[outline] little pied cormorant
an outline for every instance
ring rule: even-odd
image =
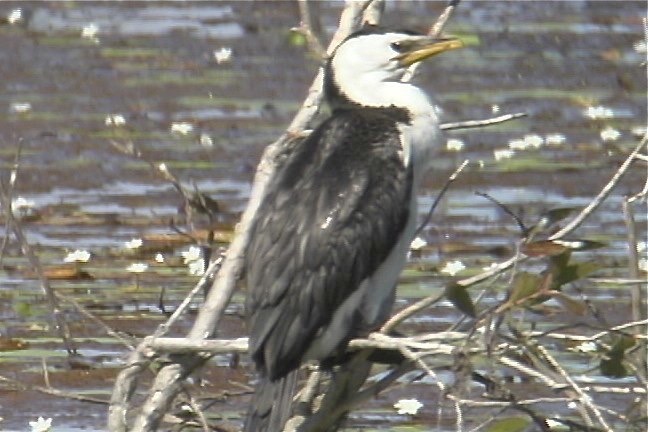
[[[280,432],[289,416],[297,369],[306,360],[328,360],[341,354],[349,340],[373,330],[386,319],[393,305],[396,284],[416,229],[418,185],[441,138],[436,108],[422,89],[400,80],[409,66],[436,54],[462,46],[458,40],[433,38],[400,31],[366,28],[350,36],[337,47],[325,66],[324,94],[333,114],[293,149],[288,157],[278,168],[257,211],[246,256],[247,288],[246,309],[250,334],[250,353],[260,375],[245,427],[248,432]]]

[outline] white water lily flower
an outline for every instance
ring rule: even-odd
[[[183,135],[186,135],[192,131],[193,131],[194,126],[190,123],[186,122],[174,122],[171,126],[171,132],[176,133]]]
[[[608,119],[614,117],[614,113],[612,109],[607,107],[601,106],[594,106],[584,109],[584,115],[592,119]]]
[[[524,139],[514,139],[510,141],[508,145],[511,150],[526,150],[529,146],[525,141]]]
[[[12,10],[11,10],[9,14],[7,16],[7,22],[10,24],[15,24],[23,20],[22,14],[22,10],[21,8],[17,8]]]
[[[524,136],[524,142],[530,147],[532,147],[536,149],[540,148],[544,143],[544,139],[539,135],[535,134],[528,134]]]
[[[446,150],[451,151],[461,151],[464,147],[464,143],[462,140],[456,139],[452,138],[454,139],[448,139],[446,145]]]
[[[11,207],[12,213],[17,214],[21,214],[28,213],[30,209],[32,209],[35,205],[35,201],[28,200],[20,196],[13,200],[12,199]]]
[[[633,136],[641,138],[642,137],[646,134],[647,130],[648,129],[644,126],[636,126],[631,129],[631,133]]]
[[[188,250],[184,251],[181,252],[181,256],[183,257],[184,261],[185,264],[189,264],[190,262],[198,260],[202,260],[202,251],[200,247],[194,246],[190,246]]]
[[[165,163],[163,162],[159,164],[158,167],[159,170],[164,173],[168,172],[168,169]]]
[[[559,146],[566,142],[566,138],[563,134],[557,133],[552,133],[554,134],[549,134],[545,136],[545,141],[547,145],[555,146]]]
[[[91,23],[85,26],[84,26],[81,33],[81,37],[84,38],[91,39],[95,39],[99,31],[99,27],[94,23]]]
[[[231,61],[232,53],[232,49],[227,47],[221,47],[220,49],[213,52],[214,57],[217,63],[219,64],[229,62]]]
[[[124,247],[128,249],[136,249],[140,248],[143,244],[143,240],[139,238],[134,238],[124,243]]]
[[[86,250],[82,250],[78,249],[74,251],[69,253],[68,253],[66,257],[64,258],[64,262],[69,263],[77,262],[81,262],[83,263],[88,262],[91,257],[91,253]]]
[[[200,135],[200,143],[203,147],[208,148],[214,147],[213,146],[213,141],[211,137],[207,134],[204,133]]]
[[[644,258],[641,258],[638,262],[638,266],[639,270],[646,272],[648,272],[648,259]]]
[[[110,114],[106,117],[105,122],[106,126],[120,126],[125,124],[126,122],[125,117],[121,114]]]
[[[51,428],[52,418],[48,418],[46,419],[40,416],[39,417],[36,421],[31,421],[30,420],[29,425],[31,429],[31,432],[47,432],[51,430]]]
[[[10,107],[10,111],[16,113],[25,113],[31,111],[32,107],[31,103],[25,102],[14,102],[16,103],[12,103]]]
[[[398,410],[398,414],[403,414],[416,415],[420,409],[424,405],[416,399],[402,399],[393,404],[394,408]]]
[[[496,149],[498,150],[494,150],[494,159],[498,161],[504,159],[510,159],[515,154],[515,150],[505,149]]]
[[[426,246],[428,243],[420,237],[416,237],[411,243],[410,248],[412,250],[419,250]]]
[[[608,126],[608,127],[601,131],[600,134],[602,140],[605,141],[616,141],[621,135],[621,133],[617,130],[613,128]]]
[[[165,259],[162,253],[157,253],[155,257],[155,261],[158,263],[164,263],[165,261]]]
[[[126,268],[126,271],[133,273],[141,273],[145,272],[148,268],[148,264],[144,263],[133,263]]]
[[[450,274],[448,275],[453,276],[467,268],[465,266],[461,261],[456,260],[451,262],[447,262],[444,267],[440,270],[441,273]]]
[[[586,341],[573,348],[573,351],[585,353],[589,352],[593,352],[597,351],[597,344],[594,342],[590,341]]]
[[[196,276],[200,276],[204,275],[205,271],[205,268],[204,261],[202,258],[190,262],[188,265],[188,271],[190,275]]]

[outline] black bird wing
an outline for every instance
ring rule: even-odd
[[[379,110],[349,110],[336,113],[295,148],[278,170],[258,210],[246,258],[248,293],[246,303],[250,332],[250,352],[260,370],[273,381],[299,366],[303,356],[318,333],[329,325],[335,311],[386,258],[406,225],[412,186],[412,168],[404,166],[399,131],[395,120]],[[356,322],[341,339],[345,344],[352,336]]]

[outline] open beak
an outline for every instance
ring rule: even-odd
[[[416,40],[408,41],[406,51],[395,58],[399,62],[401,66],[408,67],[413,64],[421,61],[425,59],[443,52],[463,47],[463,42],[456,38],[436,38],[424,37]]]

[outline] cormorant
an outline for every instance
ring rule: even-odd
[[[246,309],[250,334],[250,353],[259,373],[259,380],[245,426],[247,432],[280,432],[289,416],[297,370],[303,362],[310,360],[326,361],[342,354],[349,340],[376,328],[388,317],[394,301],[396,284],[417,227],[417,190],[434,152],[442,140],[436,108],[421,88],[399,80],[410,65],[444,51],[460,47],[462,43],[455,39],[444,39],[376,28],[367,28],[351,35],[338,46],[325,65],[324,95],[332,111],[331,116],[295,147],[278,168],[258,209],[246,255],[247,290]]]

